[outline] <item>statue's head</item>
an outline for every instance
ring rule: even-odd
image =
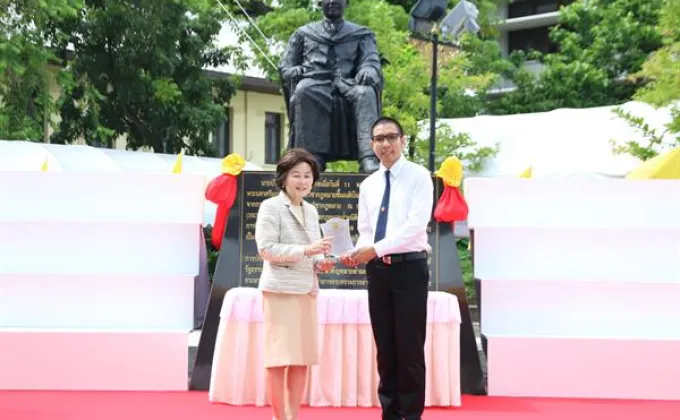
[[[350,0],[322,0],[322,7],[324,16],[329,19],[333,20],[340,19],[344,17],[344,12]]]

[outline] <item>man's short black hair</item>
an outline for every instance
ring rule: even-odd
[[[374,123],[371,128],[371,137],[373,134],[373,132],[376,126],[388,123],[394,124],[398,129],[400,135],[404,135],[403,129],[400,123],[395,119],[391,117],[385,116],[380,116]]]

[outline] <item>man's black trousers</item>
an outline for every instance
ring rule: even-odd
[[[424,348],[426,332],[427,305],[429,274],[427,259],[419,259],[399,262],[387,265],[380,260],[371,260],[366,266],[368,285],[369,309],[374,337],[377,349],[377,361],[380,380],[378,391],[383,413],[383,420],[420,420],[424,409],[426,374]]]

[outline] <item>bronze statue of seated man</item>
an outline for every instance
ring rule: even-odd
[[[372,173],[380,167],[371,146],[371,127],[381,114],[383,81],[381,65],[374,33],[367,28],[344,20],[344,13],[348,0],[321,0],[325,19],[304,25],[296,30],[291,37],[281,60],[280,69],[290,128],[289,147],[301,147],[314,154],[324,171],[327,162],[342,160],[359,160],[362,172]]]

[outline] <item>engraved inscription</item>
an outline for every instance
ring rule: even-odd
[[[244,174],[243,195],[241,245],[242,253],[241,270],[244,286],[256,287],[259,281],[259,277],[262,269],[262,262],[258,255],[255,242],[255,224],[260,203],[265,199],[280,194],[273,180],[275,174],[250,172]],[[350,220],[350,230],[354,243],[359,238],[356,223],[359,186],[365,175],[359,174],[325,174],[315,185],[313,190],[306,199],[317,208],[319,215],[319,222],[323,223],[334,216]],[[350,268],[338,264],[331,273],[319,275],[320,288],[351,289],[366,289],[365,267]]]

